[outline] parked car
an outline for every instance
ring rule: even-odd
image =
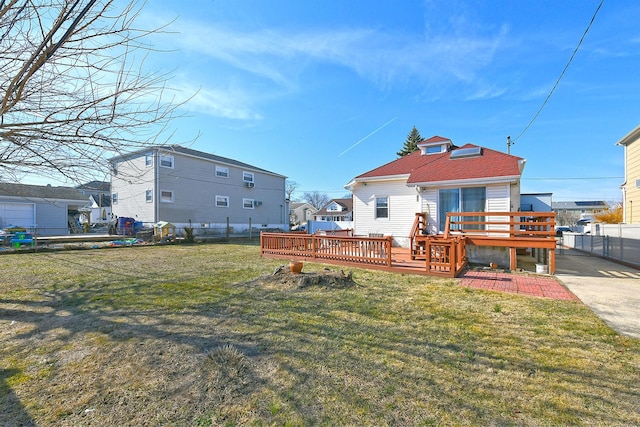
[[[569,227],[563,226],[558,226],[560,227],[556,227],[556,236],[562,236],[564,232],[572,232],[572,231]]]

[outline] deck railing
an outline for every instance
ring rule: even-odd
[[[411,259],[434,258],[427,249],[428,242],[436,241],[441,243],[448,239],[465,237],[465,245],[505,247],[509,248],[510,267],[513,271],[517,268],[516,253],[517,248],[528,248],[540,255],[548,262],[550,274],[555,271],[555,220],[556,214],[552,212],[448,212],[443,234],[435,235],[424,234],[426,227],[426,214],[417,212],[411,236]]]
[[[455,277],[463,270],[466,265],[466,238],[462,236],[447,239],[437,236],[428,236],[424,241],[425,245],[424,247],[426,263],[426,269],[430,274],[448,277]]]
[[[354,237],[338,235],[313,234],[267,233],[263,232],[260,237],[261,255],[276,258],[305,259],[322,261],[322,260],[353,264],[360,264],[384,266],[391,267],[391,253],[392,237]]]
[[[448,212],[443,236],[459,234],[504,238],[555,238],[555,220],[556,214],[552,212]]]

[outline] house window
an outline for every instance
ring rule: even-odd
[[[160,198],[161,202],[169,203],[173,203],[174,199],[174,196],[173,191],[162,190],[160,194]]]
[[[254,174],[250,172],[243,172],[243,181],[246,183],[254,183]]]
[[[376,203],[375,218],[389,218],[389,201],[388,196],[383,196],[385,197],[376,197],[375,202]]]
[[[443,231],[446,224],[446,217],[448,212],[485,212],[486,200],[486,187],[470,187],[466,188],[443,189],[439,191],[439,230]],[[480,221],[481,217],[464,217],[463,221]],[[465,229],[481,229],[481,225],[465,225]]]
[[[153,200],[153,191],[151,190],[146,190],[145,196],[146,200],[146,202],[152,202]]]
[[[425,149],[425,154],[434,154],[441,153],[442,151],[442,147],[441,145],[437,145],[435,146],[427,146]]]
[[[215,169],[215,173],[217,177],[226,178],[230,177],[229,176],[229,169],[226,167],[216,166]]]
[[[118,193],[112,193],[112,204],[117,204],[118,200]]]
[[[228,208],[229,206],[229,197],[227,196],[222,196],[216,195],[215,198],[215,206],[217,207],[221,207]]]
[[[246,209],[254,209],[254,200],[252,199],[248,199],[244,198],[243,201],[243,208]]]
[[[152,166],[153,164],[153,157],[152,153],[147,153],[145,156],[145,166],[148,167]]]
[[[174,157],[169,155],[160,155],[160,166],[168,168],[174,168]]]

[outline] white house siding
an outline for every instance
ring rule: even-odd
[[[421,212],[427,213],[427,228],[431,234],[438,234],[439,226],[438,202],[440,188],[429,188],[423,190],[421,194],[422,203],[421,204]],[[485,211],[490,212],[505,212],[509,211],[510,201],[510,185],[506,183],[504,184],[491,185],[486,187],[486,195],[487,199],[485,207]],[[506,227],[498,226],[493,229],[503,229]],[[502,221],[504,218],[494,219]]]
[[[149,223],[153,223],[159,220],[155,216],[154,201],[157,196],[154,190],[154,177],[155,157],[152,166],[145,166],[145,153],[135,157],[126,159],[127,160],[117,164],[116,173],[112,173],[111,178],[111,189],[112,195],[117,194],[117,200],[112,200],[112,206],[111,210],[114,215],[120,217],[131,217],[138,221]],[[150,203],[146,201],[146,190],[152,190],[152,195],[153,199]]]
[[[511,212],[511,187],[509,183],[502,184],[487,186],[486,190],[487,200],[487,212]],[[508,230],[510,225],[503,225],[499,224],[497,225],[488,225],[487,228],[493,230]],[[508,221],[509,217],[499,216],[489,216],[486,221]],[[502,236],[502,234],[491,234],[495,237]]]
[[[404,179],[395,181],[375,182],[369,182],[365,185],[359,183],[353,191],[354,230],[355,234],[365,236],[371,233],[380,233],[393,236],[395,245],[408,246],[410,233],[415,217],[415,213],[420,211],[421,206],[418,193],[414,187],[406,187]],[[381,219],[375,217],[375,198],[382,196],[389,196],[389,218]]]
[[[439,217],[438,214],[438,189],[429,189],[422,192],[422,207],[421,212],[426,213],[427,217],[427,229],[430,234],[437,234],[439,229],[438,226]]]

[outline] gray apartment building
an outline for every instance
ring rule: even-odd
[[[161,221],[170,222],[179,229],[190,225],[196,229],[196,234],[215,234],[215,230],[227,229],[227,224],[233,232],[243,232],[249,229],[288,229],[289,207],[285,192],[285,176],[235,160],[179,146],[156,146],[111,158],[111,179],[112,213],[118,217],[129,217],[149,226]]]

